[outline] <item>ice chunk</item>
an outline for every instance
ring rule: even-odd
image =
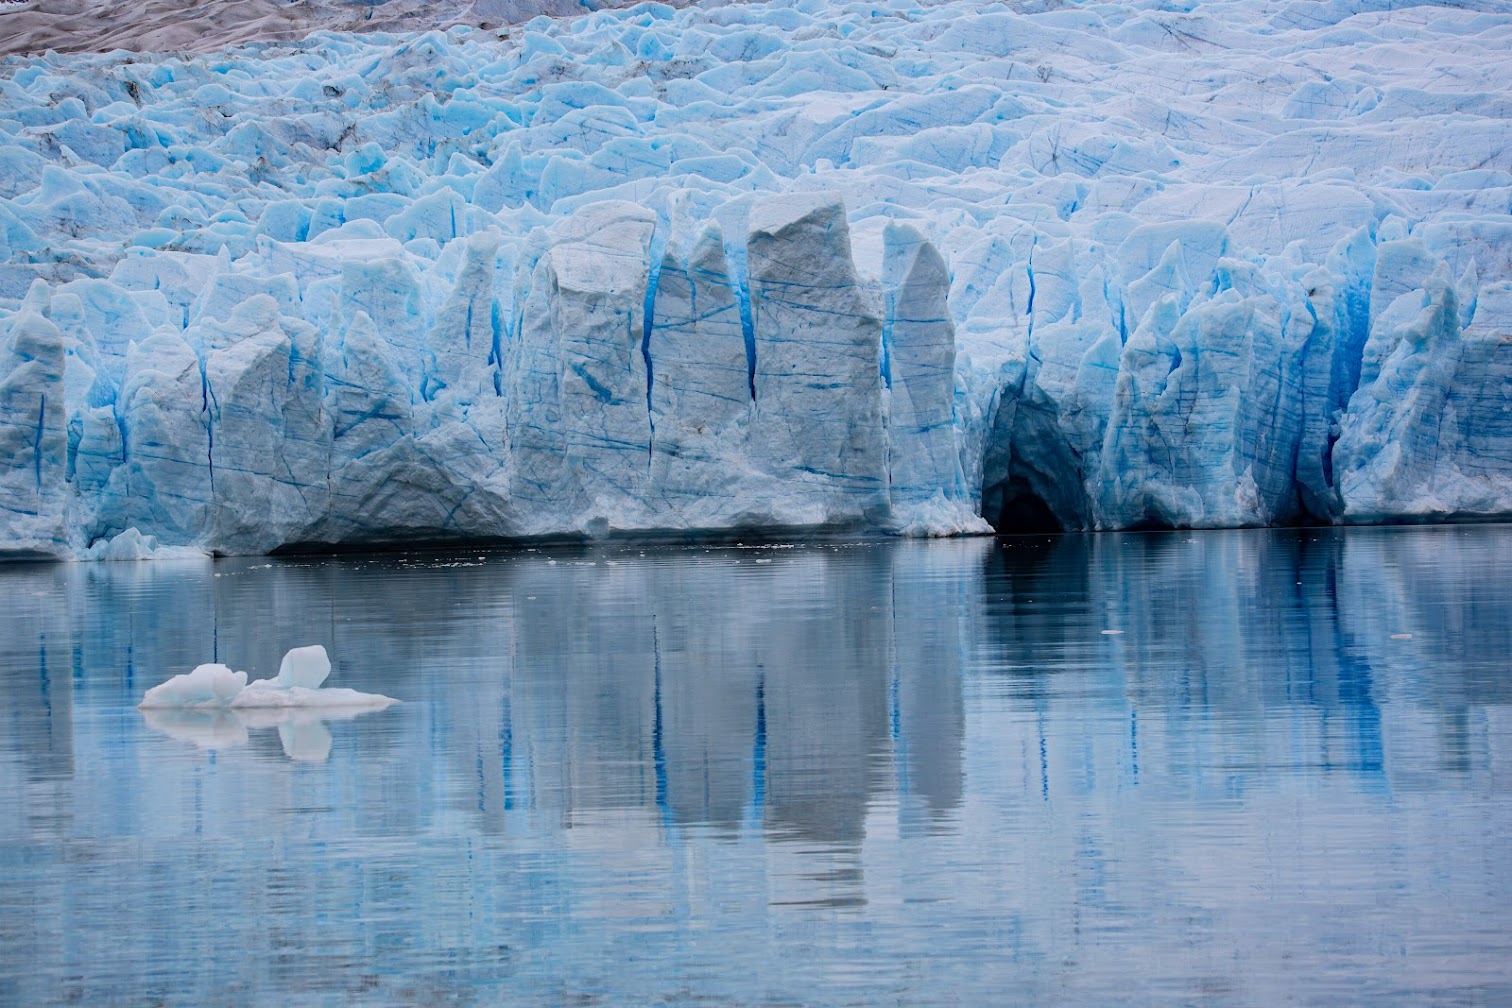
[[[332,669],[323,645],[311,645],[292,649],[284,656],[277,678],[249,681],[246,672],[237,672],[222,664],[203,664],[189,673],[176,676],[148,691],[139,707],[143,709],[331,709],[380,708],[398,702],[387,696],[363,693],[346,688],[320,688]]]
[[[64,408],[65,341],[57,326],[36,312],[25,312],[15,319],[5,346],[0,347],[0,555],[50,557],[67,556],[66,523],[67,494],[65,482],[67,441]]]
[[[208,663],[198,666],[189,673],[175,676],[163,683],[148,690],[139,706],[143,709],[214,707],[227,706],[247,685],[247,673],[234,671],[224,664]]]
[[[719,524],[719,509],[728,509],[734,481],[732,471],[742,458],[743,423],[748,422],[752,402],[748,355],[741,322],[738,296],[732,282],[722,234],[717,225],[708,225],[684,255],[669,248],[662,261],[654,296],[654,319],[647,343],[648,358],[652,363],[650,409],[655,431],[651,475],[658,492],[693,526]]]
[[[196,542],[207,526],[212,499],[211,439],[204,407],[206,395],[199,358],[178,332],[163,330],[128,351],[125,381],[109,424],[100,433],[105,435],[125,433],[120,448],[121,457],[97,499],[97,528],[100,533],[136,529],[162,542],[184,544]]]
[[[212,470],[215,496],[209,519],[213,539],[245,552],[263,552],[283,543],[299,541],[302,532],[325,513],[333,429],[323,405],[319,337],[309,325],[280,315],[272,298],[259,294],[237,308],[232,319],[243,321],[247,332],[236,343],[208,354],[204,367],[205,407],[211,429],[208,465]]]
[[[784,483],[784,491],[812,509],[816,524],[882,520],[887,514],[884,423],[881,406],[882,293],[864,284],[855,272],[843,200],[838,192],[789,194],[757,201],[751,212],[747,250],[755,347],[753,445],[755,458]]]
[[[226,703],[234,709],[356,708],[384,707],[397,702],[394,698],[376,694],[365,693],[346,688],[309,688],[298,686],[285,687],[277,684],[276,680],[257,680],[249,684]]]
[[[99,540],[81,554],[82,559],[108,561],[118,561],[204,559],[207,555],[202,551],[192,547],[170,547],[160,546],[155,537],[144,535],[134,526],[107,540]]]
[[[331,664],[323,645],[310,645],[289,650],[282,660],[276,681],[281,688],[300,687],[311,690],[318,689],[331,672]]]
[[[955,332],[948,308],[949,271],[935,247],[911,226],[889,225],[885,232],[884,274],[891,292],[886,332],[887,374],[891,388],[889,474],[893,520],[911,534],[944,535],[987,530],[968,494],[960,460],[953,415]]]

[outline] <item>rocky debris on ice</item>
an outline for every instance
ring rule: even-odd
[[[581,13],[589,6],[577,0],[291,0],[137,0],[132,4],[107,5],[81,0],[0,0],[1,21],[0,54],[59,52],[106,52],[117,49],[151,52],[209,52],[235,44],[300,40],[316,32],[392,32],[423,31],[458,24],[497,35],[538,16],[567,16]],[[629,6],[624,0],[593,0],[591,8]]]
[[[213,710],[363,708],[382,708],[399,701],[383,695],[362,693],[348,688],[321,688],[332,668],[323,645],[293,648],[285,655],[276,678],[248,681],[248,674],[218,663],[201,664],[188,673],[177,675],[147,691],[138,708],[146,710]]]

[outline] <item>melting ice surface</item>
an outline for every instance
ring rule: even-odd
[[[1508,149],[1512,14],[1497,0],[1402,4],[1386,0],[1041,3],[782,2],[676,9],[653,3],[488,32],[313,37],[198,56],[56,55],[7,62],[0,85],[0,554],[121,557],[184,549],[249,554],[300,543],[824,527],[934,534],[1039,524],[1068,528],[1199,527],[1512,515],[1512,155]]]
[[[145,710],[181,709],[188,710],[283,708],[382,708],[398,701],[390,697],[363,693],[347,688],[321,688],[331,670],[331,663],[323,645],[312,645],[290,649],[283,657],[276,678],[248,681],[248,674],[218,663],[200,664],[188,673],[177,675],[147,691],[139,707]]]
[[[9,566],[0,581],[0,1003],[316,1005],[335,1003],[622,1004],[1505,1004],[1512,999],[1512,621],[1512,528],[1486,527],[1171,533],[642,550],[608,544],[575,550],[285,560]],[[406,699],[383,713],[274,732],[240,710],[169,728],[133,708],[164,670],[210,659],[274,670],[288,641],[322,641],[371,689]],[[195,731],[247,738],[196,744]]]

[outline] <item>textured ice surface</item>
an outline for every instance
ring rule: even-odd
[[[211,663],[200,665],[188,673],[175,676],[163,683],[148,690],[139,706],[145,709],[226,706],[247,687],[247,673],[234,671],[224,664]]]
[[[247,673],[235,671],[223,664],[203,664],[188,673],[175,676],[147,691],[140,705],[141,709],[230,710],[385,707],[398,701],[386,696],[363,693],[346,688],[320,688],[332,668],[323,645],[313,645],[292,649],[284,656],[277,678],[248,681]]]
[[[283,688],[299,687],[312,690],[319,689],[331,671],[331,664],[323,645],[313,645],[290,649],[282,660],[275,684]]]
[[[938,534],[1042,525],[1087,528],[1489,518],[1512,513],[1512,13],[1494,2],[1403,6],[1379,0],[991,5],[891,1],[880,4],[763,4],[681,9],[652,4],[498,31],[317,36],[199,56],[55,55],[7,62],[0,85],[0,554],[69,557],[133,533],[162,547],[249,554],[297,543],[832,527]]]

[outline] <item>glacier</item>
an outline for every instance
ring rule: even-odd
[[[0,60],[0,557],[72,559],[260,553],[315,545],[833,530],[942,535],[997,531],[1505,519],[1512,516],[1512,123],[1512,13],[1490,0],[1211,0],[798,3],[640,5],[510,26],[250,42],[209,53],[50,53]]]

